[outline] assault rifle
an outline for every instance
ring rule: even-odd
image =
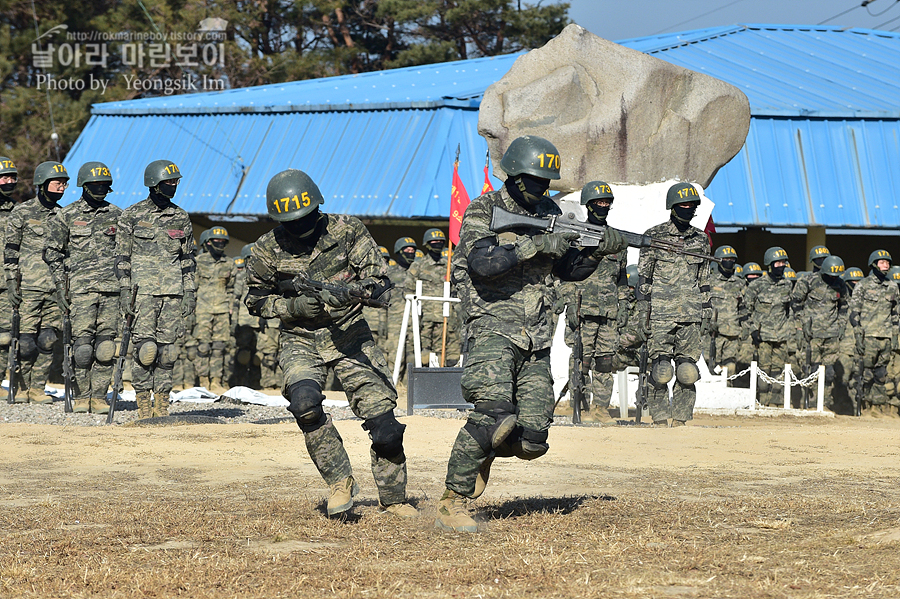
[[[300,274],[289,280],[282,281],[279,285],[279,291],[292,291],[298,294],[316,297],[321,299],[321,292],[325,291],[337,295],[346,293],[350,296],[352,303],[378,308],[385,309],[389,308],[389,301],[371,298],[367,292],[350,285],[327,283],[311,279],[304,274]]]
[[[138,292],[138,285],[133,287],[129,313],[126,316],[122,334],[118,357],[113,372],[112,389],[112,393],[109,405],[109,410],[106,422],[110,425],[113,421],[118,397],[123,389],[123,376],[135,315],[136,300]]]
[[[864,377],[864,357],[862,354],[859,358],[858,363],[857,382],[856,389],[855,416],[860,417],[861,415],[862,408],[861,408],[864,396],[864,385],[863,381]]]
[[[708,364],[711,372],[714,370],[717,364],[716,346],[717,330],[717,324],[718,310],[713,308],[713,315],[710,324],[710,332],[709,330],[710,339],[708,359]]]
[[[573,346],[573,367],[570,387],[573,411],[572,420],[573,424],[581,424],[581,411],[589,409],[585,395],[584,349],[581,332],[582,326],[581,318],[582,290],[576,289],[574,310],[576,319],[575,334]]]
[[[636,412],[635,423],[639,425],[641,422],[644,408],[647,406],[647,399],[649,383],[649,356],[648,343],[646,340],[641,347],[639,355],[639,378],[637,391],[635,395]]]
[[[18,306],[13,306],[11,320],[11,339],[9,347],[8,361],[9,387],[7,400],[9,404],[15,403],[16,380],[18,363],[18,355],[20,328],[20,314]],[[16,292],[21,295],[21,273],[17,269],[14,281],[9,283],[16,285]]]
[[[807,340],[806,347],[806,364],[805,377],[809,377],[813,373],[812,353],[810,340]],[[803,409],[809,409],[809,403],[811,390],[806,387],[801,387],[801,392],[803,396]]]
[[[498,206],[493,206],[490,229],[497,233],[525,227],[539,229],[546,232],[574,232],[579,234],[579,239],[574,243],[582,247],[596,247],[604,240],[608,226],[595,225],[577,220],[573,211],[562,215],[553,215],[546,218],[534,217],[512,213]],[[683,242],[677,242],[655,239],[649,236],[617,229],[631,247],[658,249],[714,262],[721,263],[722,259],[703,253],[686,250]]]
[[[70,414],[73,410],[72,399],[74,379],[72,335],[72,330],[70,314],[70,309],[66,308],[63,312],[62,316],[63,330],[63,351],[62,364],[64,383],[64,411]],[[63,273],[65,278],[64,289],[60,291],[68,296],[68,287],[69,281],[67,276]],[[60,305],[67,305],[68,297],[63,297]]]

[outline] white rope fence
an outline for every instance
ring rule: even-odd
[[[784,370],[781,376],[772,377],[758,367],[757,361],[752,361],[749,367],[736,374],[729,376],[724,371],[722,375],[728,382],[750,373],[750,390],[754,401],[751,410],[760,407],[757,397],[758,380],[761,379],[770,385],[776,385],[784,388],[784,409],[791,409],[791,387],[796,386],[811,389],[815,386],[816,392],[816,411],[824,412],[825,374],[825,366],[820,364],[816,371],[802,379],[797,378],[794,374],[790,364],[785,364]]]

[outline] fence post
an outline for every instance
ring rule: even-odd
[[[820,364],[817,373],[817,399],[816,412],[824,412],[825,377],[825,366]]]
[[[627,369],[624,369],[617,372],[618,397],[620,418],[624,420],[628,420],[628,408],[629,404],[628,395],[628,382]]]
[[[784,376],[784,409],[789,409],[791,406],[790,400],[791,398],[791,364],[785,364],[783,378]]]
[[[750,366],[750,392],[752,400],[750,409],[755,411],[757,403],[758,372],[758,365],[757,361],[751,361]]]
[[[401,325],[397,351],[395,355],[395,363],[392,377],[393,383],[396,387],[398,381],[402,362],[405,358],[405,349],[406,337],[411,310],[412,300],[410,295],[406,295],[404,310]]]

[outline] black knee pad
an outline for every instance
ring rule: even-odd
[[[509,417],[517,415],[518,409],[514,403],[505,401],[486,401],[484,402],[477,402],[473,411],[494,418],[494,424],[480,424],[470,419],[464,427],[486,453],[489,453],[504,440],[496,438],[498,423],[506,423]]]
[[[695,362],[687,357],[680,357],[676,359],[675,376],[678,382],[684,385],[692,385],[700,379],[700,372]]]
[[[657,389],[664,389],[674,376],[674,369],[670,361],[671,356],[659,356],[654,360],[651,368],[649,380],[652,386]]]
[[[377,456],[387,459],[393,459],[403,453],[403,436],[406,426],[398,422],[392,410],[373,418],[366,420],[362,426],[367,431],[372,442],[372,448]]]
[[[197,347],[192,345],[185,348],[186,356],[188,360],[193,361],[198,358],[198,352]]]
[[[158,354],[158,346],[154,340],[150,339],[145,339],[136,342],[134,349],[134,359],[143,367],[148,368],[152,366],[156,361]]]
[[[238,364],[242,366],[247,366],[250,364],[252,357],[250,350],[242,348],[237,351],[235,359]]]
[[[109,335],[97,336],[94,342],[94,357],[98,363],[105,366],[113,363],[116,357],[117,349],[114,337]]]
[[[825,365],[825,384],[830,385],[834,383],[836,376],[834,365]]]
[[[178,350],[176,346],[172,344],[160,344],[158,347],[157,367],[164,370],[172,370],[177,359]]]
[[[205,343],[199,343],[197,347],[197,352],[200,357],[208,357],[210,354],[210,349],[211,349],[209,344],[204,342]]]
[[[93,339],[89,337],[81,337],[74,340],[72,350],[72,356],[76,367],[86,369],[90,367],[93,361],[94,354]]]
[[[875,380],[878,384],[885,384],[887,377],[887,368],[884,366],[880,366],[875,368],[873,372]]]
[[[39,331],[36,342],[38,349],[41,353],[47,354],[52,353],[54,343],[58,340],[58,334],[55,328],[44,328]]]
[[[608,373],[613,372],[613,354],[601,354],[595,358],[595,366],[597,371],[603,373]]]
[[[531,460],[536,459],[546,454],[549,449],[548,438],[548,431],[541,432],[523,428],[519,440],[513,446],[516,457],[525,460]]]
[[[38,353],[38,348],[35,336],[34,334],[21,334],[19,339],[18,350],[21,358],[27,360],[31,360],[37,357]]]
[[[310,433],[322,427],[327,422],[327,417],[322,408],[322,403],[325,398],[318,383],[310,379],[304,379],[289,386],[287,390],[289,403],[288,409],[295,418],[300,429],[305,433]]]
[[[216,341],[212,342],[211,347],[213,351],[223,351],[225,350],[227,346],[226,342],[220,341]]]

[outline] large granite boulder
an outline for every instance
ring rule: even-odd
[[[691,71],[595,36],[578,25],[569,25],[555,39],[517,59],[508,73],[486,90],[480,109],[478,130],[488,142],[495,174],[503,180],[507,177],[499,168],[501,156],[513,138],[528,134],[545,137],[556,145],[562,156],[561,180],[553,182],[552,188],[565,191],[580,189],[587,181],[599,179],[614,183],[642,184],[670,180],[692,181],[706,189],[718,170],[736,155],[744,143],[750,124],[749,100],[739,89],[713,77]]]

